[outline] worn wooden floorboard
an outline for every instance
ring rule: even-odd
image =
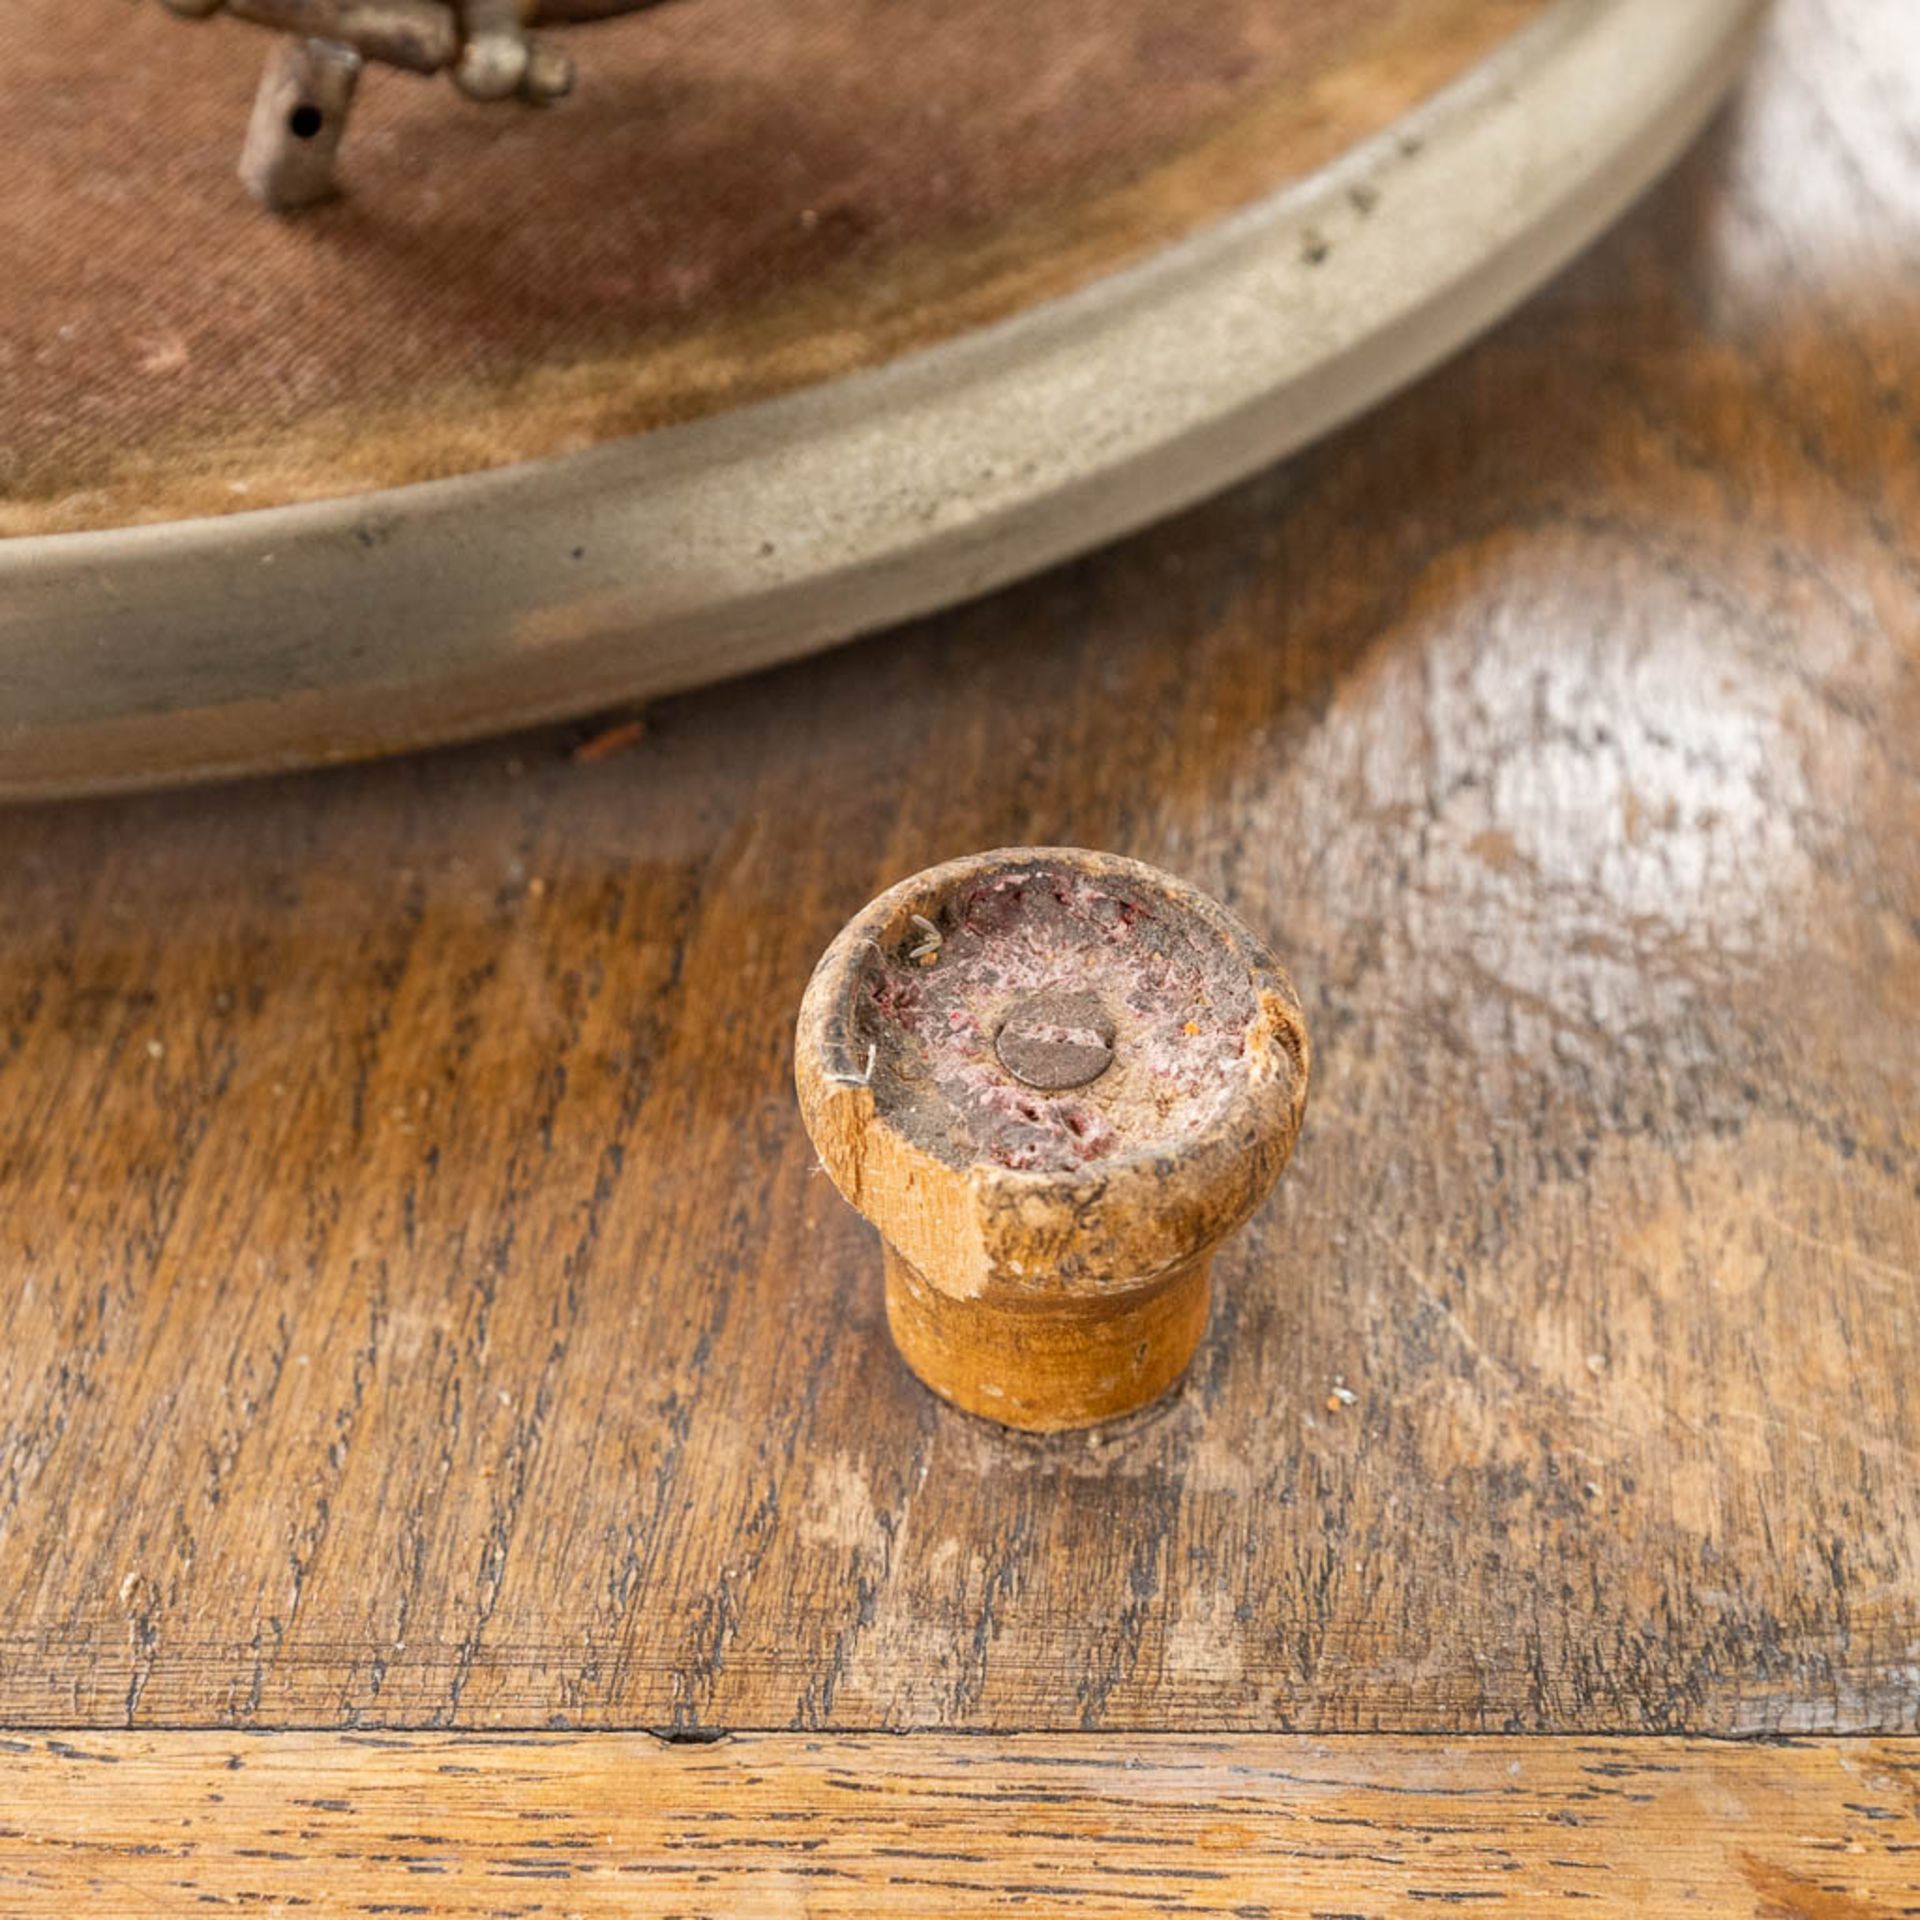
[[[1668,184],[1550,292],[1460,361],[1306,457],[1175,523],[996,599],[797,669],[664,705],[630,753],[583,766],[558,734],[334,775],[0,818],[0,1726],[1901,1731],[1920,1725],[1920,324],[1920,16],[1899,0],[1785,0],[1747,92]],[[1220,1257],[1216,1318],[1184,1391],[1149,1417],[1094,1439],[1020,1440],[941,1408],[910,1381],[887,1345],[874,1239],[815,1173],[788,1085],[792,1018],[814,956],[880,885],[940,857],[1021,840],[1090,844],[1150,859],[1221,895],[1276,946],[1304,992],[1318,1063],[1301,1149],[1277,1198]]]
[[[1920,1912],[1920,1742],[1818,1741],[1783,1746],[1671,1740],[1099,1737],[736,1737],[717,1744],[668,1744],[643,1736],[97,1735],[10,1741],[0,1753],[0,1905],[11,1916],[164,1916],[220,1909],[469,1917],[946,1915],[979,1907],[1051,1915],[1373,1916],[1462,1908],[1541,1916],[1742,1914],[1846,1920]]]

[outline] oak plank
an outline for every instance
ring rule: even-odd
[[[1742,1914],[1848,1920],[1920,1911],[1920,1743],[1820,1741],[1783,1746],[1674,1740],[1131,1737],[734,1737],[718,1743],[668,1744],[646,1736],[248,1735],[158,1733],[11,1741],[0,1755],[0,1902],[20,1920],[71,1914],[163,1916],[223,1907],[459,1917],[522,1915],[947,1915],[959,1910],[1077,1915],[1388,1915],[1458,1907],[1539,1916]]]
[[[1920,370],[1911,294],[1920,230],[1910,7],[1786,0],[1744,100],[1666,187],[1598,252],[1462,361],[1303,459],[1151,534],[993,600],[797,669],[663,705],[630,753],[575,765],[564,732],[342,774],[0,817],[0,1725],[1900,1732],[1920,1727],[1920,1151]],[[1215,1322],[1178,1397],[1098,1441],[1021,1441],[937,1406],[904,1375],[884,1335],[877,1246],[814,1170],[789,1090],[791,1021],[814,957],[878,887],[941,856],[1019,841],[1110,847],[1187,875],[1269,938],[1302,987],[1317,1054],[1314,1099],[1286,1187],[1218,1262]]]

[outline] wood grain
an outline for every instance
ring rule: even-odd
[[[20,1920],[59,1915],[199,1915],[210,1907],[438,1916],[932,1915],[1020,1909],[1050,1915],[1370,1916],[1461,1909],[1542,1916],[1746,1914],[1773,1920],[1863,1920],[1920,1910],[1920,1742],[1822,1742],[1789,1746],[1520,1739],[1466,1741],[1037,1737],[873,1739],[754,1736],[688,1747],[637,1736],[134,1736],[10,1742],[0,1760],[0,1903]]]
[[[0,1723],[46,1725],[1897,1731],[1920,1725],[1917,1111],[1920,1107],[1919,164],[1911,9],[1788,0],[1744,102],[1617,236],[1479,349],[1313,454],[1161,530],[1007,595],[801,668],[661,706],[629,754],[576,766],[565,733],[334,776],[5,816],[0,844]],[[884,884],[939,857],[1020,841],[1105,846],[1168,867],[1229,902],[1294,972],[1317,1048],[1314,1109],[1281,1192],[1216,1262],[1216,1317],[1181,1396],[1100,1442],[1017,1439],[940,1407],[891,1355],[870,1233],[815,1172],[789,1089],[791,1022],[811,965],[838,925]]]

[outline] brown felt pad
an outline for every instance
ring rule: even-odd
[[[0,13],[0,123],[12,128],[0,236],[0,533],[97,528],[347,493],[569,449],[780,391],[890,356],[1080,283],[1342,152],[1472,65],[1540,11],[1542,0],[1100,0],[697,0],[569,34],[583,74],[578,96],[551,112],[475,108],[444,84],[380,70],[364,83],[343,166],[347,200],[289,222],[262,215],[242,195],[233,167],[268,36],[228,20],[188,25],[153,5],[11,0]]]

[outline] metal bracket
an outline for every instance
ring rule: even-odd
[[[456,85],[473,100],[547,103],[569,92],[575,75],[571,59],[550,42],[527,32],[524,0],[163,0],[179,16],[202,19],[220,11],[295,36],[271,55],[256,96],[239,170],[243,181],[261,205],[280,213],[324,202],[337,192],[335,168],[362,67],[372,61],[424,74],[450,71]],[[645,0],[615,0],[607,11],[625,11]]]
[[[299,40],[277,47],[269,59],[258,89],[240,163],[240,177],[257,200],[272,212],[290,211],[323,202],[336,194],[335,164],[363,63],[358,51],[325,40]]]

